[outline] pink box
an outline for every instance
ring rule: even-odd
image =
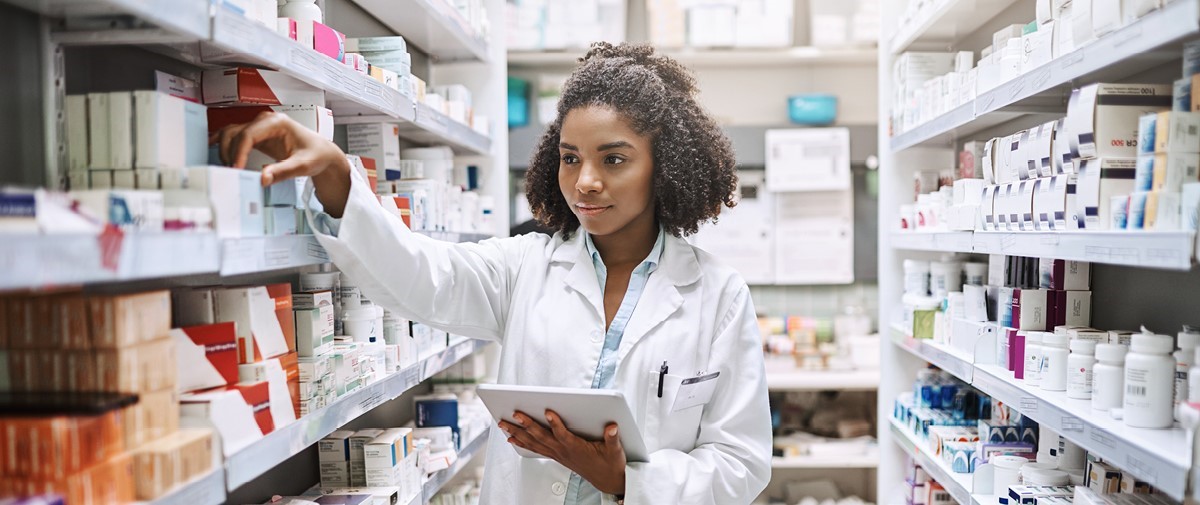
[[[281,35],[293,40],[299,40],[298,31],[298,24],[294,19],[288,18],[277,18],[277,32]]]
[[[302,43],[307,43],[310,39],[312,48],[318,52],[326,55],[339,61],[343,61],[345,53],[345,35],[319,22],[298,22],[298,40]]]

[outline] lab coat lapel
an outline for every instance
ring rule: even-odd
[[[555,250],[552,256],[552,261],[563,263],[572,264],[564,280],[567,287],[583,296],[591,305],[601,321],[604,321],[602,299],[602,293],[593,263],[585,245],[581,230],[576,230],[570,239],[560,244]]]
[[[700,277],[699,265],[692,247],[682,239],[669,235],[665,239],[663,254],[658,268],[650,277],[643,293],[623,335],[619,350],[619,360],[623,360],[637,342],[660,326],[684,304],[684,296],[680,289],[696,282]]]

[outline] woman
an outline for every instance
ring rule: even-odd
[[[695,81],[683,66],[645,46],[599,44],[592,48],[564,87],[557,118],[541,139],[528,172],[527,193],[534,215],[555,235],[533,234],[472,244],[446,244],[413,233],[378,204],[371,184],[351,174],[343,154],[333,145],[282,116],[266,114],[251,124],[232,127],[220,133],[222,156],[240,168],[253,145],[281,161],[263,169],[263,184],[309,175],[325,211],[313,217],[314,228],[331,258],[371,299],[401,315],[457,334],[502,342],[499,383],[621,390],[640,426],[609,426],[602,441],[586,441],[574,435],[552,411],[545,414],[550,426],[542,426],[521,413],[513,414],[519,424],[501,423],[489,443],[482,502],[501,504],[666,504],[749,504],[764,489],[770,473],[771,432],[760,339],[748,288],[738,273],[681,239],[734,203],[735,163],[728,140],[697,103]],[[650,452],[649,462],[626,462],[617,430],[640,428]],[[686,379],[718,373],[712,395],[697,402],[673,401]],[[544,455],[547,459],[519,457],[512,445]]]

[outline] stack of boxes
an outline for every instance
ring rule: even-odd
[[[1181,229],[1196,230],[1197,208],[1200,204],[1200,113],[1173,110],[1142,116],[1139,122],[1139,136],[1137,164],[1130,193],[1113,195],[1110,202],[1111,212],[1110,226],[1114,229],[1177,230]]]
[[[319,409],[336,399],[336,392],[330,359],[333,351],[335,327],[335,311],[332,292],[327,290],[300,292],[293,294],[295,327],[299,369],[299,380],[295,397],[298,403],[298,415],[303,416]]]
[[[560,50],[574,48],[587,48],[592,41],[602,40],[616,43],[626,40],[626,2],[615,0],[601,0],[584,4],[574,4],[557,0],[537,0],[535,1],[506,2],[508,28],[506,32],[509,50],[517,51]]]
[[[177,354],[182,377],[187,377],[181,409],[188,423],[214,427],[222,436],[223,454],[228,455],[269,433],[293,422],[298,415],[292,391],[298,389],[300,373],[295,345],[295,332],[290,285],[285,283],[266,286],[182,289],[173,293],[175,322],[180,328],[175,334],[182,348],[191,350]]]
[[[9,447],[12,464],[33,466],[5,469],[0,487],[18,494],[57,492],[71,496],[73,501],[86,502],[85,495],[101,502],[122,501],[126,491],[140,499],[152,499],[211,468],[214,440],[210,429],[181,430],[175,341],[170,333],[171,298],[166,290],[122,295],[84,295],[77,293],[0,298],[0,313],[4,314],[0,343],[0,390],[31,393],[104,392],[137,395],[137,401],[118,412],[91,416],[50,416],[0,420],[10,426],[0,444]],[[78,449],[86,449],[87,455],[70,456]],[[90,493],[115,493],[102,498]],[[40,440],[29,446],[23,440]]]
[[[412,428],[392,428],[388,429],[339,430],[332,433],[318,443],[318,454],[320,466],[320,495],[349,493],[351,488],[374,490],[370,494],[385,491],[404,500],[420,493],[423,475],[420,471]]]
[[[932,478],[925,469],[911,461],[905,480],[906,488],[906,502],[915,505],[953,505],[957,503],[951,495],[945,490],[943,486]]]

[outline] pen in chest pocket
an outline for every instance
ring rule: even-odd
[[[657,394],[658,398],[662,398],[663,394],[664,379],[666,374],[668,373],[668,366],[667,361],[664,361],[660,368],[659,372]]]

